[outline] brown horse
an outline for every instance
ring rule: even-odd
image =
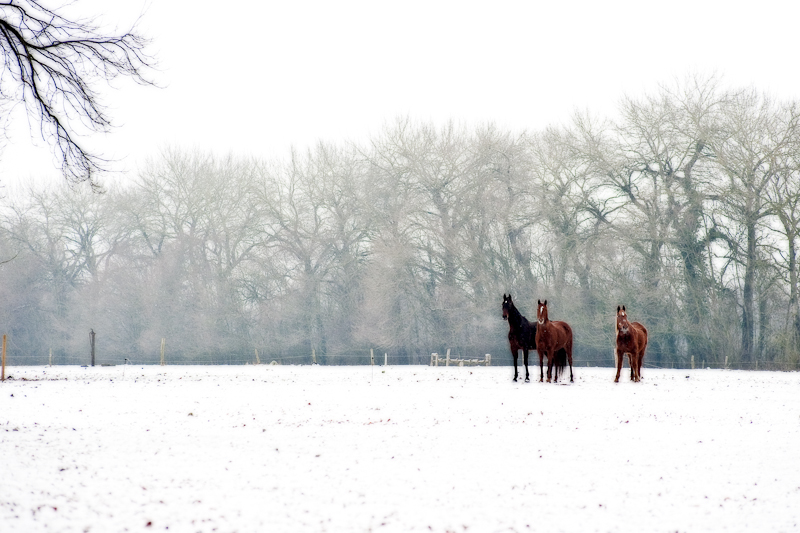
[[[509,330],[508,337],[511,351],[514,363],[514,376],[513,381],[517,381],[518,375],[517,365],[518,361],[518,351],[523,349],[525,370],[525,381],[529,383],[528,360],[529,350],[535,349],[536,323],[531,323],[518,311],[513,302],[511,295],[503,295],[502,312],[503,319],[508,321],[509,325]]]
[[[550,321],[548,317],[547,300],[542,302],[538,299],[537,315],[536,347],[540,361],[540,381],[543,381],[543,359],[546,355],[548,359],[547,382],[551,382],[551,369],[553,381],[556,382],[568,362],[570,370],[570,382],[573,382],[572,357],[573,334],[571,328],[565,321]]]
[[[628,354],[631,371],[631,380],[635,382],[639,382],[641,378],[641,369],[647,344],[648,336],[647,330],[641,323],[635,322],[629,322],[625,306],[618,306],[617,311],[615,327],[616,331],[616,376],[614,382],[618,382],[620,375],[625,354]]]

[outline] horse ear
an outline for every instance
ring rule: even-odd
[[[622,311],[625,312],[626,310],[625,305],[622,306]]]
[[[538,305],[540,305],[541,307],[542,303],[541,300],[537,299],[537,301]]]
[[[617,313],[619,313],[621,309],[622,308],[618,305],[617,309]]]
[[[545,300],[543,304],[544,305],[546,306],[547,304],[547,300]]]

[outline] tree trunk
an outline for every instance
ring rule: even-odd
[[[754,282],[756,263],[756,231],[755,224],[748,221],[747,228],[747,246],[743,292],[742,311],[742,331],[741,362],[748,363],[752,361],[753,351],[754,327]]]
[[[796,235],[793,228],[786,228],[791,230],[787,232],[788,242],[789,278],[790,286],[789,313],[792,324],[792,348],[796,353],[800,348],[800,307],[798,304],[798,279],[796,249]]]

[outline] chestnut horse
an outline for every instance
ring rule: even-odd
[[[548,317],[547,300],[542,302],[538,299],[537,315],[536,347],[540,361],[540,381],[543,381],[543,358],[547,355],[548,361],[547,382],[551,382],[551,371],[555,383],[568,362],[570,370],[570,382],[573,382],[572,357],[573,334],[571,328],[565,321],[550,321]]]
[[[517,366],[518,362],[518,351],[523,349],[525,370],[525,381],[529,383],[528,360],[529,350],[535,349],[536,324],[530,322],[518,311],[513,302],[510,294],[503,294],[502,313],[503,319],[508,321],[509,325],[509,330],[508,337],[511,351],[514,363],[514,376],[513,381],[517,382],[518,374]]]
[[[616,350],[615,348],[617,370],[614,382],[618,382],[620,375],[625,354],[628,353],[631,372],[631,380],[635,382],[639,382],[641,378],[641,369],[647,344],[648,336],[647,330],[640,322],[629,322],[625,306],[618,306],[617,311],[615,327],[616,331]]]

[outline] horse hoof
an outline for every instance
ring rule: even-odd
[[[517,382],[517,378],[515,378],[517,377],[513,378],[512,382],[513,380],[513,382]]]
[[[546,381],[548,382],[546,383],[551,383],[551,379],[548,378]]]
[[[525,380],[526,383],[529,383],[530,381],[529,377],[528,379],[527,377]]]

